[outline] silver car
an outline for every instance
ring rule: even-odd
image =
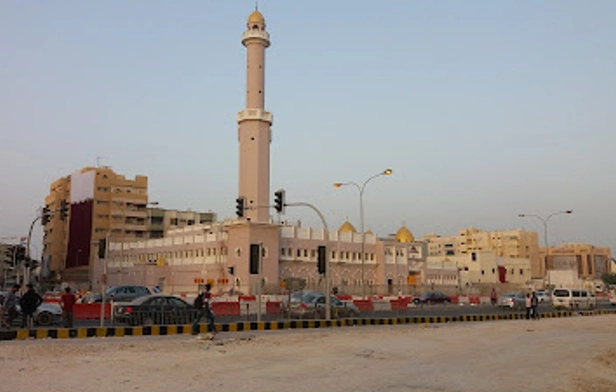
[[[326,297],[324,293],[316,291],[298,291],[290,295],[290,301],[284,301],[281,305],[282,311],[285,317],[296,319],[321,319],[325,318],[325,307]],[[332,318],[354,318],[359,317],[360,311],[353,303],[344,303],[334,296],[331,296],[331,312]]]
[[[504,309],[513,309],[520,310],[525,308],[525,295],[521,293],[506,293],[501,296],[498,301],[498,306]]]

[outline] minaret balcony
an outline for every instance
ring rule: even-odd
[[[262,109],[245,109],[237,113],[237,122],[240,123],[250,120],[256,120],[260,121],[267,122],[272,126],[273,120],[273,114]]]
[[[263,30],[257,29],[249,29],[244,32],[242,36],[242,44],[246,46],[247,42],[251,40],[259,40],[264,43],[265,47],[269,47],[270,43],[270,37],[268,32]]]

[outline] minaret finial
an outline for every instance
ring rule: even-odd
[[[258,11],[258,1],[255,1],[255,10]]]

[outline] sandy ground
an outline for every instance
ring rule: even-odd
[[[403,326],[344,328],[340,329],[218,334],[214,341],[199,340],[191,336],[0,342],[0,391],[20,392],[159,391],[324,391],[616,391],[616,315],[601,316],[555,319]]]

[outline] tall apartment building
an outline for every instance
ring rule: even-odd
[[[497,256],[514,259],[517,258],[529,259],[531,263],[531,277],[542,277],[541,260],[539,253],[538,236],[537,232],[530,232],[522,230],[511,230],[487,232],[479,229],[470,227],[459,230],[457,236],[448,236],[444,237],[434,234],[427,234],[420,240],[428,243],[428,256],[452,256],[467,255],[476,252],[489,250],[494,252]]]
[[[57,274],[76,268],[82,270],[78,280],[85,280],[88,275],[88,267],[91,263],[92,256],[99,241],[107,236],[117,241],[132,240],[146,237],[147,204],[148,200],[147,192],[148,178],[144,176],[137,176],[131,180],[107,167],[87,167],[66,177],[61,178],[51,183],[49,195],[45,198],[45,205],[52,213],[50,220],[44,227],[44,242],[43,257],[47,258],[51,271]],[[68,216],[64,221],[57,212],[63,200],[70,205]]]

